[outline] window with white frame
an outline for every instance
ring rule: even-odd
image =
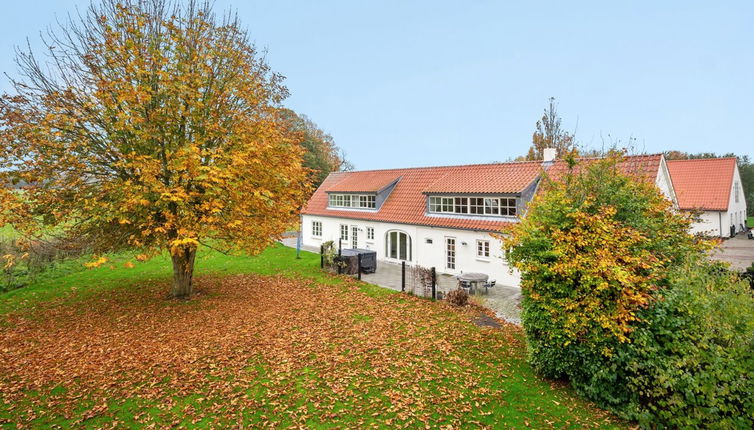
[[[312,221],[312,236],[317,237],[321,237],[322,235],[322,225],[321,221]]]
[[[356,208],[355,209],[376,209],[376,195],[372,194],[329,194],[328,203],[328,207]]]
[[[429,213],[472,215],[497,216],[517,216],[517,199],[513,197],[456,197],[430,196],[428,201]]]
[[[367,227],[366,230],[367,240],[374,240],[374,228],[372,227]]]
[[[349,233],[349,229],[348,225],[340,225],[340,239],[347,241],[348,239]]]
[[[734,184],[734,188],[735,202],[738,203],[739,203],[739,190],[740,186],[738,181],[737,180]]]
[[[489,258],[490,254],[490,241],[488,240],[477,240],[477,257],[488,258]]]

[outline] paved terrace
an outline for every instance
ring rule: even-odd
[[[520,324],[520,311],[519,304],[521,297],[520,288],[502,285],[498,283],[495,287],[491,288],[488,293],[484,293],[484,288],[479,288],[472,296],[476,302],[492,310],[501,318],[513,323]],[[398,291],[401,291],[401,265],[378,260],[376,273],[370,274],[362,274],[362,280],[369,283]],[[454,276],[437,273],[437,291],[444,295],[450,291],[457,288],[457,281]],[[423,295],[424,291],[413,279],[411,271],[407,264],[406,273],[406,290],[417,295]],[[296,247],[296,236],[284,238],[281,242],[285,245],[294,248]],[[320,249],[306,246],[301,249],[319,254]]]

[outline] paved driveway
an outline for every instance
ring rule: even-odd
[[[754,240],[748,240],[745,234],[739,234],[733,238],[728,239],[722,242],[719,249],[712,251],[711,258],[722,261],[730,262],[732,269],[739,271],[744,271],[747,267],[751,266],[754,261]]]

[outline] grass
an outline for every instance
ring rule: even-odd
[[[505,324],[501,329],[479,328],[472,323],[480,311],[473,309],[457,310],[444,305],[319,271],[319,255],[302,252],[299,260],[290,248],[275,245],[257,257],[227,256],[203,249],[197,262],[198,295],[190,301],[166,300],[170,273],[166,256],[125,268],[129,256],[121,256],[97,269],[70,272],[0,296],[0,426],[13,427],[13,422],[32,427],[135,427],[152,425],[201,428],[233,426],[330,428],[335,427],[464,427],[625,427],[623,423],[576,396],[568,387],[537,378],[528,363],[520,329]]]
[[[746,223],[748,228],[754,228],[754,217],[748,217]]]

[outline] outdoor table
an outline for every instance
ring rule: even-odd
[[[478,283],[482,283],[486,282],[489,278],[489,276],[485,274],[481,273],[471,272],[463,273],[457,276],[458,280],[468,282],[471,286],[470,290],[473,292]]]

